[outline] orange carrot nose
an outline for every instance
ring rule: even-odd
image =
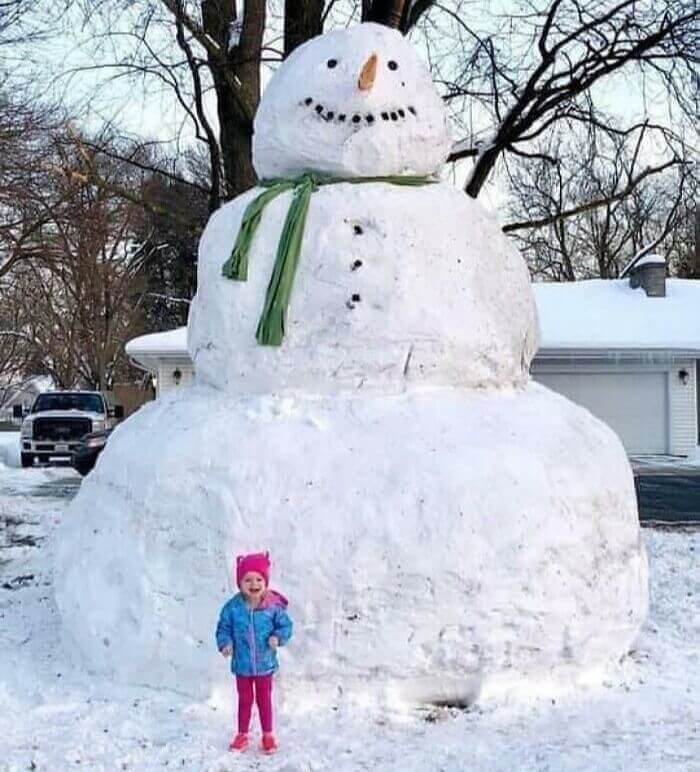
[[[376,77],[377,71],[378,57],[376,53],[373,53],[364,64],[361,70],[358,80],[358,88],[362,91],[369,91],[373,87]]]

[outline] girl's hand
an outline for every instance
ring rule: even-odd
[[[273,651],[277,649],[279,645],[279,639],[277,636],[273,635],[268,639],[268,643],[270,647]]]
[[[224,647],[220,649],[221,653],[224,657],[228,657],[232,656],[233,652],[233,647],[231,643],[229,643],[224,646]]]

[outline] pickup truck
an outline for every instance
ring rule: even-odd
[[[21,450],[21,462],[23,467],[32,466],[35,459],[48,461],[52,458],[70,458],[84,436],[91,433],[113,428],[117,420],[123,417],[123,410],[120,405],[110,409],[103,394],[96,391],[50,391],[38,395],[22,423],[20,436]]]

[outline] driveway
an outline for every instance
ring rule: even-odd
[[[691,523],[700,524],[700,465],[688,463],[685,459],[663,456],[649,456],[647,457],[632,457],[631,462],[633,467],[641,521],[662,521],[668,523]]]

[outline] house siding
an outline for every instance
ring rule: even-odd
[[[194,379],[194,369],[192,363],[183,359],[182,361],[178,360],[159,361],[157,375],[157,397],[173,389],[191,384]],[[178,384],[175,379],[173,373],[179,369],[182,375]]]
[[[700,359],[696,360],[695,377],[696,405],[697,428],[696,439],[696,444],[700,447]]]
[[[691,455],[698,443],[697,388],[697,368],[695,359],[674,364],[669,373],[670,435],[671,453],[675,455]],[[679,374],[682,370],[688,374],[687,384],[683,384]]]
[[[695,359],[677,360],[671,363],[646,365],[638,363],[630,364],[611,362],[560,362],[554,363],[535,359],[532,366],[532,375],[537,380],[538,374],[593,374],[640,373],[663,372],[667,380],[668,440],[668,452],[673,455],[686,456],[693,453],[698,442],[698,367]],[[688,373],[687,383],[683,384],[678,374],[684,370]]]

